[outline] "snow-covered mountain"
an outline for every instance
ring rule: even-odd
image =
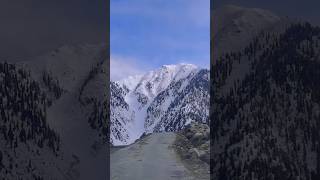
[[[0,157],[1,161],[0,176],[9,179],[20,179],[21,177],[29,179],[107,179],[106,172],[107,161],[106,156],[108,141],[108,100],[107,96],[109,75],[107,70],[109,66],[107,45],[85,45],[64,46],[53,51],[26,61],[22,61],[15,64],[0,65],[0,77],[2,94],[0,102],[9,102],[5,107],[0,105],[1,119],[5,118],[7,122],[3,124],[0,120],[0,125],[10,129],[10,140],[5,140],[7,134],[0,133],[1,148]],[[9,104],[22,104],[15,107]]]
[[[164,131],[176,131],[181,129],[192,121],[200,121],[208,124],[209,90],[209,71],[205,69],[201,69],[191,64],[179,64],[175,65],[164,65],[158,69],[149,72],[143,75],[132,76],[122,80],[110,83],[111,99],[111,127],[110,140],[113,145],[121,145],[133,143],[137,139],[144,133],[151,133],[155,131],[159,132]]]
[[[229,49],[215,49],[220,53],[212,67],[210,76],[211,82],[211,131],[211,177],[218,180],[231,179],[320,179],[320,122],[320,92],[319,80],[320,74],[320,61],[319,56],[320,48],[320,28],[305,22],[295,22],[289,25],[284,23],[280,29],[274,24],[271,29],[266,25],[257,33],[253,33],[248,42],[243,42],[239,36],[228,36],[228,29],[225,35],[218,35],[227,37],[220,46],[230,44]],[[257,18],[251,29],[260,29],[259,19],[263,22],[266,17],[257,14],[249,18]],[[237,9],[246,9],[244,14],[257,11],[253,9],[233,7]],[[230,18],[230,22],[236,22],[241,14]],[[219,18],[223,19],[229,16],[222,14]],[[238,46],[231,46],[235,42]]]

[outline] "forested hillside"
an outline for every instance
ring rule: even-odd
[[[212,114],[211,147],[212,179],[218,179],[295,179],[320,179],[320,86],[319,82],[320,72],[319,46],[320,40],[320,28],[312,26],[308,23],[296,23],[286,28],[284,32],[273,32],[263,31],[242,51],[225,53],[211,68],[211,103]]]
[[[59,156],[60,138],[48,125],[46,121],[46,111],[50,102],[38,83],[31,78],[29,72],[18,68],[14,64],[2,63],[0,61],[0,142],[1,146],[0,151],[0,175],[3,177],[21,178],[25,176],[29,176],[35,179],[41,179],[41,174],[38,170],[34,170],[33,164],[35,163],[34,158],[44,158],[48,153],[55,156]],[[60,90],[56,87],[50,85],[52,84],[49,76],[46,76],[45,83],[56,95],[54,96],[59,96]]]

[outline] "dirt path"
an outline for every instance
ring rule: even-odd
[[[111,157],[110,164],[111,180],[196,180],[196,178],[191,177],[191,176],[187,169],[182,165],[177,156],[174,150],[171,146],[175,139],[176,135],[173,133],[155,133],[129,146],[116,150],[111,153]]]

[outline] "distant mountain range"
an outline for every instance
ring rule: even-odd
[[[209,71],[205,69],[201,69],[191,64],[178,64],[176,65],[166,65],[142,75],[133,76],[116,82],[111,82],[110,86],[111,96],[111,123],[110,140],[113,145],[123,145],[132,143],[140,137],[144,133],[175,131],[181,130],[184,126],[188,124],[192,121],[196,121],[205,123],[209,123]]]

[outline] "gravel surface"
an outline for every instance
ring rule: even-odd
[[[176,138],[176,133],[155,133],[145,137],[133,144],[116,150],[111,152],[111,159],[110,163],[111,167],[111,180],[198,180],[198,178],[194,178],[185,166],[181,162],[178,156],[172,146]]]

